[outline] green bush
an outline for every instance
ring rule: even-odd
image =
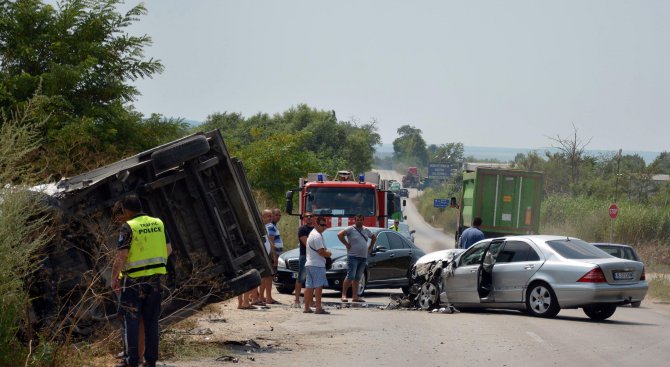
[[[661,208],[628,201],[618,202],[619,212],[616,220],[609,219],[608,210],[611,203],[606,200],[589,197],[578,197],[574,198],[560,195],[555,195],[544,199],[542,204],[540,232],[544,234],[559,234],[578,237],[587,241],[600,242],[609,242],[611,226],[613,226],[613,241],[633,245],[655,243],[667,243],[670,238],[670,208]]]
[[[611,202],[604,199],[583,196],[575,197],[558,194],[543,198],[541,209],[541,218],[540,233],[577,237],[590,242],[610,242],[610,226],[613,226],[613,242],[635,245],[659,244],[667,246],[670,241],[670,207],[660,207],[624,200],[618,203],[619,213],[616,220],[609,219],[608,210]],[[425,190],[421,195],[417,203],[418,210],[427,221],[436,226],[443,227],[445,232],[453,233],[457,223],[458,211],[450,208],[444,209],[433,208],[433,200],[439,198],[448,198],[454,195],[448,186]]]
[[[38,195],[26,189],[32,180],[29,156],[38,146],[38,130],[40,123],[32,113],[32,105],[28,104],[26,108],[8,119],[4,117],[0,129],[0,262],[0,330],[0,366],[25,365],[26,348],[17,340],[17,335],[22,328],[27,329],[26,311],[29,299],[23,281],[36,267],[36,262],[32,257],[33,253],[44,245],[47,239],[46,232],[47,226]]]
[[[458,209],[454,208],[434,208],[434,199],[448,199],[455,195],[453,193],[447,186],[442,186],[440,187],[427,189],[419,192],[419,197],[416,203],[419,212],[425,220],[427,222],[434,226],[443,228],[444,231],[450,233],[454,233],[457,225],[458,215]]]

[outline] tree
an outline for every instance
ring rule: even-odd
[[[410,125],[404,125],[397,129],[398,137],[393,142],[394,154],[395,158],[412,165],[420,165],[425,166],[428,161],[427,149],[425,140],[422,137],[422,131]]]
[[[356,174],[365,172],[371,169],[374,158],[375,147],[381,143],[381,137],[376,131],[376,121],[373,120],[371,123],[359,126],[354,123],[344,123],[346,134],[346,143],[342,148],[341,154],[343,159],[349,163],[348,168]]]
[[[560,156],[554,157],[557,158],[562,157],[566,162],[567,165],[570,169],[570,182],[573,188],[577,185],[579,181],[580,167],[583,162],[583,157],[585,148],[590,142],[592,138],[585,142],[578,136],[578,129],[573,125],[573,136],[570,138],[563,138],[557,134],[555,138],[548,138],[559,145],[555,146],[560,152]]]
[[[655,173],[670,174],[670,152],[665,151],[660,153],[658,157],[654,160],[650,166],[652,171]]]
[[[535,151],[530,151],[526,153],[518,153],[515,157],[514,162],[514,166],[520,169],[532,171],[542,171],[545,162],[543,158]]]
[[[71,173],[106,163],[145,146],[143,142],[147,125],[142,126],[142,116],[129,105],[140,92],[129,81],[153,76],[164,68],[158,60],[144,58],[143,49],[152,43],[148,36],[132,36],[124,31],[147,12],[141,3],[122,15],[115,11],[122,0],[64,0],[55,8],[38,0],[0,1],[0,108],[6,111],[21,108],[37,91],[47,98],[41,113],[49,118],[43,129],[44,141],[38,164],[47,168],[48,173]],[[54,162],[53,157],[65,158]]]
[[[331,110],[318,110],[301,103],[280,114],[270,115],[262,113],[246,118],[237,113],[231,113],[227,112],[210,115],[205,123],[197,128],[202,129],[220,128],[230,149],[236,151],[243,150],[245,146],[256,143],[260,140],[272,139],[276,134],[301,134],[301,144],[304,151],[313,153],[318,158],[320,171],[334,173],[338,170],[347,169],[357,172],[363,172],[370,169],[374,158],[375,147],[382,140],[377,132],[376,121],[364,124],[347,121],[338,121],[335,112]]]
[[[435,148],[430,156],[430,162],[446,163],[450,165],[454,168],[456,168],[463,162],[464,158],[464,147],[462,143],[446,143],[448,144],[443,144]]]
[[[303,141],[308,137],[306,133],[289,134],[285,133],[271,135],[269,139],[260,139],[244,147],[238,151],[239,156],[244,164],[251,186],[265,192],[276,202],[280,202],[287,190],[296,185],[298,177],[304,177],[307,172],[313,172],[318,170],[319,162],[314,153],[303,149]]]

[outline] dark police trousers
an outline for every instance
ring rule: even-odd
[[[158,322],[161,310],[161,288],[159,275],[135,278],[124,277],[124,285],[121,294],[120,300],[122,311],[124,315],[124,339],[127,366],[135,367],[141,362],[138,353],[138,342],[140,319],[144,319],[145,343],[144,359],[148,366],[154,366],[158,358],[158,349],[159,337]]]

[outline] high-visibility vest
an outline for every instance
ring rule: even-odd
[[[130,277],[134,278],[148,276],[158,274],[166,274],[167,252],[166,240],[164,224],[160,219],[151,217],[146,215],[141,215],[126,222],[132,230],[132,238],[128,256],[123,273]]]
[[[391,229],[397,232],[399,231],[399,230],[398,226],[393,225],[388,228]]]

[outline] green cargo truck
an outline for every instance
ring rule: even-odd
[[[487,238],[508,235],[539,234],[540,212],[543,178],[543,173],[539,172],[479,167],[472,171],[464,172],[456,234],[456,242],[463,231],[470,226],[475,217],[482,217],[481,229]]]

